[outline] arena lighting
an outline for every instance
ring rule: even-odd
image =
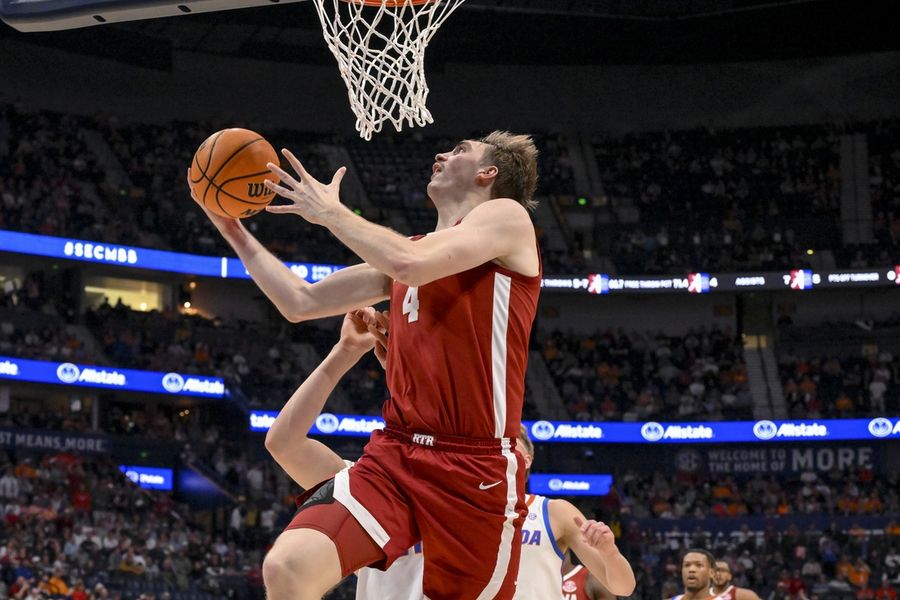
[[[900,439],[900,418],[877,417],[870,419],[837,419],[774,421],[693,422],[673,423],[648,422],[640,423],[564,421],[523,421],[534,442],[603,443],[638,443],[645,444],[806,442],[813,441]],[[358,437],[368,437],[373,430],[383,428],[384,423],[381,417],[322,413],[309,433],[315,435]],[[278,411],[251,411],[249,418],[249,430],[255,432],[267,432],[278,415]]]
[[[900,265],[862,270],[813,271],[805,268],[782,271],[731,273],[688,273],[659,276],[620,276],[600,273],[577,275],[546,275],[542,281],[542,289],[555,292],[607,295],[673,293],[699,295],[765,290],[770,291],[803,291],[863,287],[892,287],[900,285]],[[0,231],[0,251],[148,270],[227,279],[250,279],[249,274],[237,258],[206,256],[8,231]],[[298,276],[312,284],[345,266],[313,263],[284,263]]]
[[[222,378],[174,373],[167,373],[118,368],[34,360],[0,356],[0,379],[55,385],[64,385],[183,396],[193,396],[209,398],[223,398],[226,392]]]

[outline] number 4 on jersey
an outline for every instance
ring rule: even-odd
[[[404,298],[402,306],[402,314],[408,315],[408,323],[412,323],[418,321],[419,310],[418,287],[409,287]]]

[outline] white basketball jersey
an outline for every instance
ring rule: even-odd
[[[529,511],[522,529],[522,548],[516,594],[514,598],[518,600],[562,600],[562,579],[561,568],[563,560],[563,554],[560,550],[550,524],[549,509],[549,498],[537,495],[527,495],[526,501]]]
[[[357,574],[356,600],[424,600],[423,589],[423,578],[424,562],[420,543],[409,550],[406,556],[402,556],[396,559],[386,571],[369,568],[361,568]]]

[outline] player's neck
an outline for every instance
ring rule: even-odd
[[[440,231],[454,226],[478,205],[489,199],[476,193],[471,193],[456,199],[451,199],[433,200],[438,212],[438,218],[435,231]]]
[[[723,593],[727,590],[729,586],[728,585],[722,586],[718,586],[714,585],[711,589],[715,595],[719,595]]]
[[[438,222],[433,230],[438,231],[455,225],[478,205],[490,200],[490,191],[479,189],[471,189],[454,196],[432,197],[431,200],[438,212]]]
[[[682,600],[705,600],[710,597],[709,588],[705,588],[694,591],[685,590]]]

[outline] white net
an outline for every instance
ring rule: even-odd
[[[352,110],[357,117],[356,128],[367,141],[389,121],[400,132],[404,124],[423,126],[434,121],[425,105],[429,91],[424,72],[424,58],[426,47],[437,30],[446,19],[464,0],[437,0],[422,4],[409,0],[314,0],[328,46],[337,60],[341,75],[347,87]]]

